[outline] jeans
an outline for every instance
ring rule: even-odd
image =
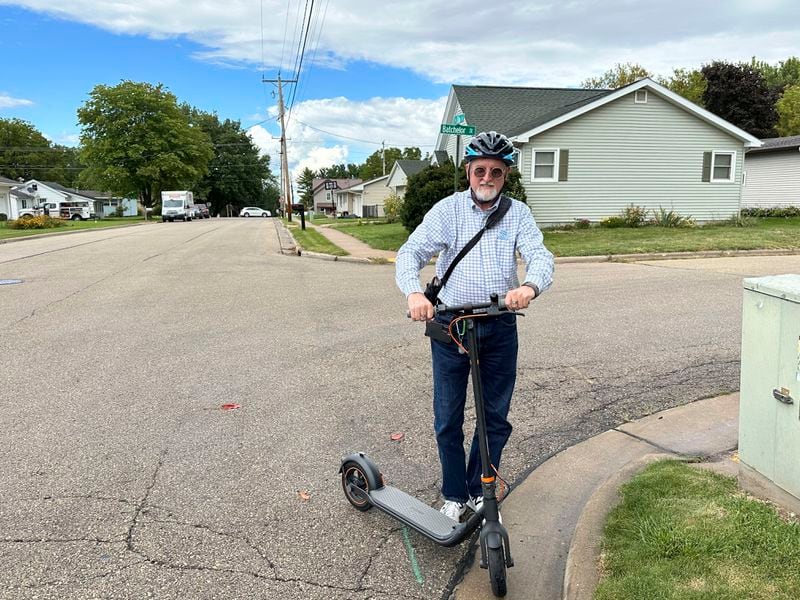
[[[480,452],[477,441],[477,427],[474,433],[468,463],[465,456],[463,426],[467,387],[469,382],[470,361],[468,354],[460,354],[456,343],[445,343],[431,339],[434,388],[433,402],[434,414],[434,425],[442,471],[442,496],[448,500],[466,502],[470,496],[482,496]],[[498,470],[502,451],[513,429],[507,418],[515,383],[518,348],[516,317],[508,313],[496,317],[480,317],[473,320],[478,338],[480,374],[483,392],[490,461]],[[453,317],[437,316],[438,321],[446,323]]]

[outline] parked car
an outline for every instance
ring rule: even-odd
[[[258,207],[244,207],[240,212],[240,217],[272,217],[271,212]]]
[[[208,205],[204,203],[200,203],[195,205],[198,211],[198,218],[206,218],[206,219],[210,218],[210,213]]]

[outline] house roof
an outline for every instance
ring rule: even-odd
[[[556,88],[535,88],[484,86],[471,86],[453,85],[453,91],[468,124],[476,127],[477,131],[495,130],[510,135],[530,129],[545,119],[549,120],[572,109],[573,105],[609,94],[614,90]]]
[[[696,105],[649,78],[644,78],[615,90],[593,89],[528,88],[483,86],[453,86],[445,116],[455,109],[453,99],[457,101],[467,123],[476,127],[477,131],[494,130],[505,134],[517,143],[529,142],[532,137],[635,91],[645,87],[669,102],[691,113],[698,118],[742,141],[746,147],[757,147],[762,144],[757,138],[710,112]],[[443,134],[439,134],[437,147],[442,148]]]
[[[363,181],[361,179],[335,178],[314,178],[312,182],[312,193],[315,193],[321,189],[325,182],[334,181],[337,183],[338,189],[343,190],[359,184]]]
[[[7,185],[15,185],[15,186],[20,184],[20,182],[0,176],[0,183]]]
[[[446,150],[434,150],[433,154],[433,158],[437,165],[441,166],[449,160],[449,156]]]
[[[112,197],[109,193],[102,192],[94,190],[80,190],[72,188],[69,188],[55,182],[43,181],[41,183],[55,190],[63,192],[72,195],[78,195],[92,199],[103,199]]]
[[[430,162],[425,160],[416,160],[402,159],[395,162],[397,168],[402,170],[407,177],[418,173],[430,165]]]
[[[800,149],[800,135],[795,136],[791,136],[775,138],[767,138],[762,140],[763,144],[760,148],[753,148],[748,151],[748,154],[775,151],[787,151]]]

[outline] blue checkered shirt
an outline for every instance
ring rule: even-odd
[[[533,283],[541,293],[551,286],[554,266],[553,254],[544,247],[542,233],[538,228],[528,206],[523,202],[512,200],[512,205],[501,221],[485,232],[480,240],[459,262],[439,295],[441,301],[450,305],[487,302],[491,293],[497,293],[502,299],[508,291],[520,286],[517,270],[516,251],[521,256],[526,266],[525,282]],[[452,261],[466,244],[485,224],[489,214],[497,209],[499,201],[490,209],[484,212],[473,202],[470,190],[453,194],[434,205],[398,252],[396,260],[396,283],[406,297],[412,293],[424,291],[419,280],[420,271],[437,253],[436,273],[441,279]]]

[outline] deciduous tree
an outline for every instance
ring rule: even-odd
[[[706,109],[742,129],[759,138],[772,137],[775,132],[774,128],[777,121],[777,113],[775,107],[778,92],[769,88],[760,72],[751,66],[742,64],[738,65],[718,61],[702,67],[702,72],[708,84],[702,98]]]
[[[776,106],[779,117],[776,127],[777,133],[781,136],[789,136],[800,135],[800,83],[786,88],[782,97],[777,101]]]
[[[618,64],[611,69],[607,71],[599,77],[586,79],[581,85],[585,89],[615,89],[630,84],[643,77],[651,77],[650,72],[640,65],[635,63]]]
[[[681,69],[673,69],[673,74],[668,78],[660,78],[659,83],[688,100],[699,106],[703,107],[703,97],[706,87],[706,82],[705,78],[699,69]]]
[[[137,194],[143,205],[152,206],[160,191],[168,189],[191,189],[208,171],[208,165],[213,156],[213,150],[207,134],[199,127],[193,127],[186,113],[178,104],[175,96],[161,85],[124,81],[115,86],[98,85],[90,93],[90,97],[78,111],[79,121],[82,127],[81,138],[82,147],[81,158],[87,166],[85,181],[119,195]]]

